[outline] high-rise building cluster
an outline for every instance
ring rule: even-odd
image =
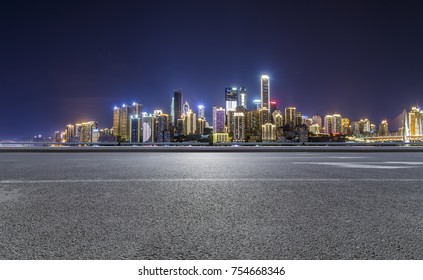
[[[63,132],[57,131],[55,137],[56,142],[74,142],[78,143],[97,142],[161,143],[188,141],[221,142],[274,142],[343,141],[347,138],[352,139],[377,138],[381,139],[401,135],[409,135],[410,137],[423,136],[423,111],[417,107],[412,107],[411,111],[404,114],[404,125],[394,132],[390,132],[387,120],[382,120],[378,126],[366,118],[354,121],[344,117],[338,112],[326,114],[323,118],[318,115],[307,116],[302,114],[295,106],[280,107],[276,101],[271,99],[271,83],[269,75],[261,75],[260,80],[260,98],[252,101],[252,106],[248,105],[247,89],[243,87],[227,87],[222,90],[222,102],[224,97],[224,106],[215,105],[211,108],[212,112],[211,126],[206,119],[207,106],[199,105],[195,108],[184,97],[182,89],[175,89],[170,100],[170,114],[160,110],[155,110],[151,113],[143,112],[143,105],[136,102],[113,108],[113,124],[112,128],[99,129],[97,122],[93,121],[72,124],[68,124]]]

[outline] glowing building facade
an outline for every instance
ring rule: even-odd
[[[225,129],[225,109],[221,107],[218,107],[214,106],[213,109],[213,132],[216,133],[221,133],[226,132]]]

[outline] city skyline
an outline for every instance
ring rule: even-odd
[[[168,110],[174,89],[183,88],[184,100],[189,100],[192,107],[203,104],[210,124],[212,105],[225,106],[222,102],[222,88],[243,87],[247,89],[249,108],[253,99],[260,99],[260,75],[269,73],[271,81],[271,98],[277,101],[280,107],[297,106],[304,115],[341,113],[353,119],[368,118],[377,123],[385,119],[392,120],[406,108],[420,105],[423,88],[423,58],[420,53],[423,48],[422,30],[423,24],[416,0],[381,4],[375,1],[345,1],[341,3],[309,1],[295,3],[282,1],[232,1],[173,1],[169,3],[114,2],[90,3],[75,0],[71,3],[43,2],[5,3],[2,9],[5,28],[0,30],[4,42],[1,46],[0,85],[3,106],[0,115],[0,139],[22,138],[37,134],[51,134],[67,123],[94,120],[102,127],[111,127],[110,110],[124,102],[141,102],[148,113],[158,109]]]
[[[188,110],[195,114],[202,110],[201,115],[209,124],[210,128],[215,128],[214,121],[214,112],[215,108],[222,108],[225,112],[225,127],[229,127],[229,123],[226,123],[229,111],[236,112],[235,108],[240,107],[247,109],[245,105],[253,110],[255,109],[254,102],[260,101],[258,108],[266,108],[261,100],[266,99],[265,103],[269,105],[269,116],[265,118],[271,118],[272,112],[276,109],[282,112],[284,118],[287,114],[291,120],[296,118],[295,112],[300,112],[301,116],[310,119],[311,123],[307,125],[310,131],[314,131],[309,126],[316,123],[311,116],[325,119],[324,125],[321,121],[317,122],[319,125],[319,133],[339,133],[343,134],[341,127],[341,116],[342,112],[338,111],[325,113],[321,115],[313,112],[309,115],[301,114],[301,107],[296,105],[284,107],[271,96],[270,92],[270,77],[267,73],[260,76],[260,99],[251,99],[248,94],[248,90],[244,87],[228,87],[224,88],[224,97],[222,93],[222,100],[219,104],[207,105],[203,103],[196,105],[189,105],[188,99],[183,97],[184,92],[182,88],[178,88],[173,91],[170,106],[161,106],[153,109],[149,112],[143,109],[145,104],[137,101],[131,103],[123,102],[121,106],[113,105],[113,113],[112,124],[99,126],[95,117],[93,120],[71,121],[67,122],[66,129],[60,133],[66,133],[68,126],[82,126],[86,123],[96,123],[97,134],[100,128],[108,130],[113,129],[115,135],[123,135],[124,141],[137,142],[141,141],[130,141],[131,135],[130,131],[133,117],[140,118],[136,125],[141,125],[142,130],[141,120],[145,117],[150,118],[159,114],[165,114],[170,116],[169,121],[170,126],[177,127],[176,121],[178,113],[182,116],[186,114]],[[127,129],[122,133],[116,125],[116,118],[122,120],[119,113],[121,109],[127,110],[126,114],[128,118],[124,121],[128,123]],[[359,117],[356,122],[364,120],[368,121],[369,131],[370,129],[370,124],[377,126],[388,122],[386,117],[380,120],[369,120],[365,117]],[[333,123],[339,128],[333,129],[331,123],[329,129],[326,119],[328,117],[332,118],[338,116],[338,121]],[[42,136],[52,138],[54,133],[56,138],[56,141],[58,132],[55,128],[53,133]],[[415,108],[419,109],[419,106],[410,106],[402,110],[407,110],[411,108],[411,112]],[[291,109],[295,110],[293,114],[285,111]],[[295,121],[293,125],[299,125],[300,121]],[[263,80],[265,84],[264,96],[263,93]],[[180,103],[178,111],[176,103]],[[342,115],[346,117],[350,123],[349,116]],[[284,119],[283,123],[290,123]],[[97,141],[99,136],[94,136]],[[307,123],[303,119],[301,123]],[[38,134],[34,134],[34,138],[38,136]],[[243,98],[239,97],[242,92]],[[247,102],[244,105],[244,98]],[[388,132],[395,132],[394,129]],[[194,108],[198,108],[196,112]]]
[[[203,134],[207,134],[209,141],[216,142],[297,142],[334,141],[345,141],[346,136],[348,140],[361,141],[367,136],[372,141],[399,141],[408,142],[412,139],[420,139],[423,134],[423,112],[419,107],[413,106],[409,112],[405,109],[396,119],[401,123],[394,124],[393,130],[386,118],[376,124],[367,118],[352,120],[339,112],[325,114],[323,123],[322,116],[314,114],[310,117],[301,113],[296,107],[292,106],[283,108],[277,105],[277,101],[272,101],[270,87],[270,77],[266,73],[260,76],[261,100],[252,101],[258,106],[250,110],[247,109],[247,88],[241,87],[225,88],[224,92],[225,108],[213,105],[212,118],[212,125],[209,124],[205,115],[205,105],[197,105],[197,115],[186,99],[184,103],[182,89],[176,89],[171,100],[169,111],[161,109],[155,109],[153,113],[143,111],[143,104],[136,102],[113,107],[113,125],[110,129],[106,127],[100,129],[98,123],[94,121],[73,124],[69,123],[64,131],[55,131],[54,142],[94,143],[99,142],[129,142],[133,143],[148,142],[166,142],[196,141],[204,142]],[[37,142],[46,139],[53,143],[53,137],[43,137],[35,135],[33,139]],[[212,131],[213,135],[209,136]]]

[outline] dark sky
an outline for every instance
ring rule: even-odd
[[[51,134],[56,130],[63,130],[66,124],[86,120],[97,120],[101,127],[112,127],[112,106],[135,101],[142,103],[147,113],[159,108],[169,112],[170,102],[174,88],[182,88],[186,99],[195,107],[202,102],[206,107],[206,116],[210,121],[212,104],[224,106],[224,88],[230,86],[246,86],[250,100],[259,96],[259,76],[264,73],[271,76],[271,98],[278,101],[281,107],[293,105],[306,115],[338,112],[354,120],[366,116],[377,124],[384,118],[393,119],[405,108],[423,103],[423,5],[418,1],[244,1],[177,1],[40,1],[0,1],[0,90],[1,98],[0,121],[0,139],[24,137],[40,133]]]

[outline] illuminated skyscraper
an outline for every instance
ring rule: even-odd
[[[261,135],[261,130],[260,121],[259,110],[253,110],[251,111],[247,111],[244,113],[246,117],[246,134],[248,138],[249,141],[257,141],[260,139]]]
[[[279,110],[275,110],[272,114],[273,125],[274,124],[277,126],[275,127],[279,127],[283,126],[283,116],[281,111]]]
[[[230,111],[235,111],[237,106],[238,98],[238,92],[237,88],[225,88],[225,94],[226,110],[226,114],[228,115]]]
[[[242,142],[246,140],[245,137],[245,116],[243,112],[235,112],[234,111],[231,125],[232,129],[233,141],[240,142]]]
[[[241,107],[247,109],[247,91],[245,87],[240,87],[238,93],[238,107]]]
[[[139,115],[139,117],[142,113],[142,107],[143,105],[136,102],[133,102],[131,106],[129,106],[129,110],[130,116],[133,115]]]
[[[351,129],[350,120],[349,118],[342,118],[342,134],[350,135],[352,133]]]
[[[412,108],[408,115],[409,124],[410,136],[419,136],[423,135],[423,111],[418,107],[412,107]]]
[[[205,118],[205,114],[204,107],[203,105],[198,105],[198,118]]]
[[[326,115],[324,119],[324,124],[325,132],[330,134],[331,132],[332,134],[333,128],[333,115]]]
[[[183,105],[182,113],[183,115],[187,115],[188,111],[190,110],[190,106],[188,102],[186,101]]]
[[[263,108],[259,110],[259,125],[261,126],[267,123],[270,123],[271,121],[269,115],[269,109],[267,107],[263,107]]]
[[[333,133],[340,134],[342,133],[342,118],[340,114],[333,114]]]
[[[225,109],[221,107],[219,107],[213,106],[213,132],[216,133],[221,133],[226,132],[225,129]]]
[[[261,108],[266,108],[270,110],[270,80],[268,75],[262,75],[261,78]]]
[[[176,127],[177,121],[180,117],[181,119],[182,111],[182,102],[183,94],[181,89],[179,89],[174,91],[173,104],[173,125],[175,125]]]
[[[142,118],[142,132],[143,136],[142,138],[142,142],[146,142],[150,143],[155,141],[155,134],[154,136],[155,128],[155,117],[151,115],[150,115]]]
[[[130,142],[134,143],[138,143],[141,142],[141,131],[142,123],[140,115],[131,115],[130,120]]]
[[[204,134],[204,130],[206,126],[206,120],[204,118],[200,117],[197,120],[196,131],[197,129],[196,134],[200,134],[200,135]]]
[[[184,130],[185,116],[183,115],[182,114],[181,118],[178,119],[176,125],[176,133],[179,134],[183,134]]]
[[[82,125],[81,123],[77,123],[76,125],[75,123],[75,141],[73,142],[80,142],[82,137],[81,136]]]
[[[184,118],[184,129],[183,134],[186,135],[190,135],[195,134],[196,130],[196,126],[197,120],[196,115],[193,111],[189,109]]]
[[[113,128],[115,136],[120,136],[120,117],[121,111],[119,107],[115,106],[113,112]]]
[[[80,141],[81,142],[93,142],[93,130],[98,129],[98,123],[94,121],[88,121],[90,122],[85,122],[81,124]]]
[[[75,141],[74,137],[75,139],[75,126],[71,124],[69,124],[66,126],[65,133],[65,141],[68,142],[73,142]]]
[[[360,134],[370,134],[371,129],[370,124],[371,126],[371,122],[367,119],[360,119],[359,124],[359,130]]]
[[[122,141],[130,141],[131,128],[130,125],[130,119],[131,115],[141,115],[142,111],[142,104],[141,104],[135,102],[130,105],[123,104],[121,108],[117,107],[114,107],[113,114],[113,128],[115,136]]]
[[[167,135],[170,131],[170,116],[167,114],[163,114],[162,112],[159,114],[155,115],[155,136],[156,142],[169,142],[169,140],[165,141],[167,137]]]
[[[325,124],[325,132],[331,134],[341,134],[342,132],[342,118],[340,114],[335,114],[331,115],[326,115],[324,120]]]
[[[121,141],[129,141],[130,137],[130,126],[129,128],[130,120],[130,108],[126,105],[124,103],[120,109],[120,131]]]
[[[171,114],[170,116],[171,120],[171,124],[173,127],[174,123],[175,109],[174,101],[175,103],[175,99],[176,98],[172,97],[171,104]]]
[[[303,121],[302,115],[301,112],[296,112],[295,117],[295,126],[301,125]]]
[[[286,107],[285,110],[284,121],[284,125],[289,125],[293,127],[294,127],[297,125],[296,118],[297,115],[296,111],[296,107]]]
[[[276,126],[270,123],[265,123],[267,124],[262,125],[262,141],[264,142],[275,141],[276,139]]]
[[[96,143],[99,142],[100,134],[100,132],[98,128],[94,129],[92,131],[92,140],[91,138],[92,143]]]
[[[387,120],[383,120],[380,125],[379,130],[379,135],[382,136],[388,136],[389,134],[388,124]]]
[[[276,109],[272,114],[272,121],[276,128],[276,139],[279,139],[283,134],[283,129],[282,131],[283,123],[283,116],[282,112],[278,109]]]

